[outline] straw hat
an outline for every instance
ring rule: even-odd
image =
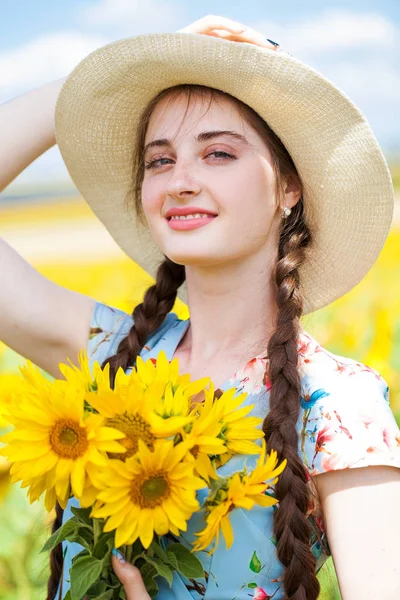
[[[252,107],[269,125],[283,142],[292,157],[303,183],[305,211],[314,235],[313,247],[300,271],[301,286],[305,299],[304,314],[323,307],[347,292],[360,282],[377,259],[389,231],[393,213],[393,188],[388,167],[371,128],[357,107],[339,89],[313,69],[292,56],[246,43],[233,42],[205,35],[182,33],[169,34],[147,34],[114,42],[95,51],[78,64],[67,79],[58,98],[55,115],[56,139],[67,168],[77,188],[122,249],[153,276],[162,257],[147,229],[138,223],[135,211],[126,209],[125,198],[132,186],[132,161],[136,128],[146,105],[160,91],[178,84],[199,84],[223,90]],[[185,301],[184,285],[178,295]]]

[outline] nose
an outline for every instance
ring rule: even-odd
[[[202,190],[200,183],[191,171],[188,165],[178,165],[177,162],[171,172],[171,176],[166,186],[165,190],[166,194],[177,199],[184,199],[188,197],[196,197]]]

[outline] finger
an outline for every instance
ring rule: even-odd
[[[125,561],[124,557],[119,551],[114,548],[112,552],[112,566],[117,576],[123,585],[126,596],[126,600],[152,600],[146,590],[142,577],[138,568]]]
[[[275,50],[280,50],[279,46],[270,43],[263,34],[238,22],[226,18],[221,16],[209,15],[196,21],[190,25],[184,28],[179,30],[179,32],[184,32],[205,34],[214,37],[218,37],[232,41],[239,41],[251,43],[263,47]]]
[[[224,39],[231,41],[244,42],[250,43],[254,45],[274,50],[278,50],[280,46],[276,46],[267,40],[267,39],[257,32],[253,32],[252,30],[237,34],[220,30],[215,30],[207,34],[207,35]]]
[[[223,29],[230,32],[234,33],[238,33],[245,30],[246,26],[240,23],[231,20],[221,16],[209,15],[200,19],[199,19],[188,26],[179,30],[179,32],[183,32],[200,33],[206,34],[210,31],[217,29]]]

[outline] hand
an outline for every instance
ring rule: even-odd
[[[279,51],[279,46],[275,46],[268,41],[263,34],[249,27],[221,16],[208,15],[177,31],[179,32],[203,34],[211,36],[223,38],[232,41],[246,42],[263,47]]]
[[[145,588],[140,572],[138,568],[125,561],[123,555],[117,551],[113,550],[112,559],[112,566],[117,576],[123,585],[127,600],[151,600],[151,599]]]

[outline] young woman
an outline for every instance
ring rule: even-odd
[[[229,552],[221,542],[212,557],[199,553],[208,577],[201,581],[189,581],[176,577],[171,588],[161,585],[160,600],[265,598],[307,600],[318,598],[319,586],[316,573],[329,555],[333,556],[343,600],[400,597],[398,555],[400,484],[400,433],[389,406],[387,384],[376,371],[351,359],[335,356],[321,347],[300,325],[300,316],[328,304],[354,287],[374,263],[387,235],[394,205],[389,171],[372,132],[357,108],[334,86],[310,68],[286,54],[255,31],[221,17],[206,17],[177,34],[143,36],[117,42],[93,53],[74,70],[60,92],[61,81],[4,105],[2,117],[11,134],[2,144],[3,186],[55,141],[51,118],[58,95],[55,117],[57,142],[75,184],[123,249],[157,278],[132,316],[54,285],[40,276],[2,241],[1,339],[53,375],[59,375],[57,365],[87,347],[91,361],[110,363],[112,381],[118,368],[131,369],[138,355],[150,359],[163,350],[194,378],[209,375],[218,391],[233,387],[247,393],[255,415],[262,416],[266,442],[289,462],[274,491],[279,503],[275,509],[236,510],[233,521],[235,542]],[[60,552],[52,552],[49,598],[64,596],[68,589],[68,573],[72,557],[80,549],[67,544],[63,570]],[[138,571],[117,554],[112,561],[129,600],[149,599]],[[177,295],[187,298],[191,320],[181,321],[171,312]],[[235,471],[252,458],[236,456],[220,469],[223,474]],[[262,567],[256,575],[248,566],[255,550]],[[186,541],[199,529],[199,523],[189,523]]]

